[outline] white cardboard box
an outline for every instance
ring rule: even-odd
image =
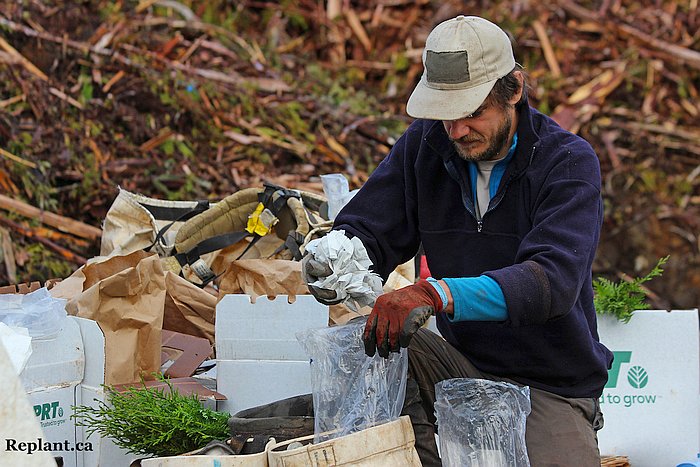
[[[629,457],[632,466],[641,467],[675,466],[680,463],[695,460],[700,449],[700,421],[699,414],[700,369],[698,310],[657,311],[644,310],[635,312],[630,322],[625,324],[607,316],[598,317],[598,327],[601,341],[615,354],[615,360],[609,374],[609,380],[600,399],[604,420],[604,427],[598,434],[600,452],[604,455],[624,455]]]
[[[85,318],[71,317],[78,324],[82,337],[86,356],[83,382],[79,385],[78,399],[82,405],[97,407],[100,401],[105,402],[105,392],[103,387],[105,372],[105,342],[104,335],[97,322]],[[78,467],[128,467],[135,460],[144,456],[132,454],[117,446],[108,438],[101,438],[98,432],[88,437],[84,428],[79,426],[76,430],[76,438],[85,442],[90,442],[92,450],[80,452],[78,460]]]
[[[20,376],[21,381],[38,422],[43,432],[42,440],[57,445],[64,445],[65,449],[53,451],[53,456],[62,457],[64,467],[78,467],[78,452],[74,449],[76,445],[76,434],[75,421],[70,417],[73,413],[72,407],[77,404],[76,393],[83,378],[84,366],[84,354],[81,334],[76,322],[69,317],[63,320],[61,331],[54,337],[46,339],[32,339],[32,353]]]
[[[82,405],[97,406],[97,400],[105,401],[105,396],[103,387],[105,366],[104,335],[95,321],[68,315],[61,331],[54,339],[32,339],[32,353],[20,377],[33,411],[43,432],[42,440],[51,443],[63,444],[67,449],[51,452],[54,456],[61,457],[65,467],[120,467],[127,466],[140,456],[129,454],[107,439],[95,434],[88,438],[83,427],[75,425],[73,406]]]
[[[273,300],[259,296],[253,304],[249,295],[232,294],[224,296],[217,305],[215,326],[217,366],[217,391],[226,396],[228,400],[217,403],[218,410],[234,414],[241,410],[293,396],[311,392],[310,367],[308,357],[297,340],[296,332],[307,329],[327,327],[329,317],[328,307],[317,302],[313,296],[307,295],[297,296],[295,303],[289,303],[287,295],[278,296]]]

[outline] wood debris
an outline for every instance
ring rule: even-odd
[[[63,258],[72,250],[76,263],[99,253],[98,228],[117,192],[117,186],[152,197],[172,199],[219,199],[241,188],[260,185],[265,180],[320,187],[318,175],[342,171],[351,178],[352,189],[362,184],[409,124],[404,104],[422,72],[421,51],[428,32],[439,22],[459,14],[478,14],[504,26],[515,37],[516,57],[530,75],[530,103],[590,142],[601,159],[606,224],[593,273],[615,278],[624,273],[635,276],[667,254],[672,255],[663,277],[654,282],[655,306],[694,307],[700,302],[700,25],[696,1],[661,0],[654,2],[575,0],[478,2],[385,0],[265,2],[187,2],[143,0],[139,2],[68,2],[59,6],[40,0],[21,2],[1,0],[0,19],[0,186],[3,223],[3,249],[13,248],[17,268],[0,267],[0,284],[14,275],[20,280],[46,280],[30,269],[28,247],[41,239],[50,251]],[[9,209],[13,202],[43,212],[40,225],[26,223],[36,212]],[[89,241],[87,245],[71,245],[62,234]],[[50,212],[61,218],[61,226],[48,222]]]

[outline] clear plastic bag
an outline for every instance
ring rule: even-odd
[[[44,339],[54,337],[62,329],[63,321],[68,318],[65,308],[66,300],[52,297],[47,288],[43,287],[27,294],[8,294],[0,295],[0,321],[8,326],[26,328],[31,338]]]
[[[437,419],[439,434],[440,450],[443,466],[476,467],[482,466],[497,467],[530,467],[525,441],[526,419],[531,410],[529,387],[520,387],[509,383],[469,378],[457,378],[442,381],[436,384],[435,414]]]
[[[328,200],[328,215],[329,219],[333,220],[339,212],[352,198],[358,191],[357,189],[350,191],[348,181],[344,175],[339,173],[321,175],[324,193]]]
[[[311,376],[315,421],[315,443],[326,441],[384,423],[398,419],[404,402],[408,361],[407,352],[393,353],[386,360],[377,354],[370,359],[365,353],[361,336],[367,319],[356,319],[344,325],[303,331],[295,335],[311,359]]]

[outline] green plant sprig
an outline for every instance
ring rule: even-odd
[[[76,425],[85,427],[88,437],[96,432],[103,437],[110,437],[116,445],[134,454],[145,454],[159,456],[170,456],[182,454],[203,447],[213,440],[223,440],[230,437],[228,425],[229,414],[204,408],[195,394],[184,396],[177,392],[168,379],[159,375],[158,379],[165,382],[169,388],[169,392],[162,388],[132,387],[122,392],[117,392],[112,386],[103,386],[109,394],[109,404],[98,400],[98,407],[76,406],[72,417],[76,419]]]
[[[616,283],[602,277],[595,279],[593,283],[594,293],[594,305],[596,310],[599,315],[611,315],[624,323],[628,323],[632,317],[635,310],[649,309],[649,305],[645,302],[646,294],[641,285],[656,277],[661,276],[663,272],[662,266],[668,261],[669,256],[659,259],[655,267],[645,276],[636,278],[630,281],[622,280]]]

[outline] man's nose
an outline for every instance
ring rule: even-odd
[[[466,119],[460,119],[448,122],[447,123],[447,131],[450,138],[456,140],[469,135],[471,131],[471,129]]]

